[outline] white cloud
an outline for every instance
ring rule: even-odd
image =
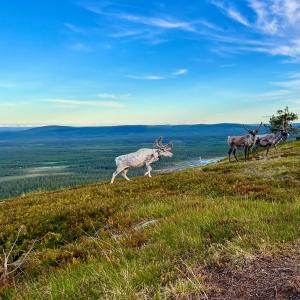
[[[71,31],[75,33],[85,33],[85,30],[73,24],[69,23],[64,23],[65,27]]]
[[[121,108],[125,106],[123,104],[116,101],[103,101],[87,100],[83,100],[65,99],[48,99],[47,102],[59,104],[74,106],[90,106],[108,108]]]
[[[68,48],[72,50],[72,51],[85,52],[90,52],[91,50],[91,48],[87,46],[83,43],[78,42],[80,43],[76,43],[68,46]]]
[[[246,0],[242,1],[230,0],[208,0],[211,4],[219,10],[227,17],[235,22],[245,27],[239,31],[234,27],[221,28],[212,23],[208,20],[195,19],[186,21],[178,19],[169,15],[162,15],[146,16],[138,14],[129,13],[123,10],[125,6],[106,1],[92,5],[83,5],[84,8],[92,12],[105,17],[110,21],[114,19],[125,21],[127,24],[122,23],[118,31],[109,35],[111,38],[129,38],[149,40],[153,44],[159,44],[167,41],[160,36],[170,30],[178,30],[190,33],[197,37],[202,36],[208,39],[221,43],[231,44],[231,47],[220,49],[214,45],[214,52],[223,54],[227,51],[229,53],[234,54],[242,52],[259,52],[274,56],[283,56],[287,58],[283,62],[296,63],[300,62],[300,0]],[[164,79],[165,76],[154,75],[146,76],[142,76],[130,75],[133,79],[156,80]],[[75,51],[89,51],[88,46],[79,43],[70,47]],[[71,30],[75,32],[79,32],[83,29],[69,23],[64,24]],[[134,23],[140,25],[137,29],[133,27]],[[249,8],[253,12],[249,15]],[[248,11],[247,15],[243,12]]]
[[[296,91],[300,91],[300,76],[299,79],[295,79],[284,81],[276,82],[272,82],[272,85],[275,86],[279,87],[286,88]]]
[[[121,31],[114,33],[110,34],[109,37],[116,38],[120,38],[129,37],[138,36],[143,34],[147,32],[144,30],[124,30],[122,31],[121,29]]]
[[[159,80],[171,79],[173,78],[186,75],[188,72],[188,70],[186,69],[179,69],[168,75],[127,75],[127,77],[131,79],[142,80],[154,80],[152,81]]]
[[[231,52],[235,49],[235,53],[243,51],[251,51],[264,53],[275,56],[284,56],[290,58],[283,62],[296,63],[300,62],[300,40],[299,36],[300,28],[300,0],[247,0],[248,8],[250,8],[254,14],[255,18],[251,22],[232,6],[236,3],[232,0],[227,1],[214,0],[210,2],[223,12],[226,16],[239,23],[245,25],[248,29],[248,31],[243,32],[243,36],[237,37],[237,33],[233,31],[230,37],[230,33],[223,37],[221,36],[215,36],[216,41],[221,41],[235,45],[236,43],[241,44],[238,40],[246,40],[246,34],[260,34],[259,40],[261,44],[258,48],[254,43],[239,47],[226,49]]]
[[[256,0],[249,0],[249,5],[256,14],[257,19],[256,20],[256,24],[252,25],[255,26],[261,31],[271,35],[277,33],[279,26],[278,22],[274,17],[273,15],[268,12],[271,10],[270,7],[267,10],[266,4],[268,5],[268,3],[264,3],[264,2]]]
[[[96,95],[98,97],[96,98],[105,99],[113,99],[111,100],[120,99],[129,99],[131,96],[132,95],[128,93],[126,94],[120,94],[104,93],[100,93]]]
[[[127,77],[131,79],[142,80],[148,80],[152,81],[157,80],[162,80],[166,79],[166,77],[158,75],[147,75],[143,76],[135,75],[128,75]]]
[[[188,71],[187,69],[181,69],[177,70],[174,72],[173,73],[174,76],[180,76],[185,75],[189,72]]]
[[[84,8],[96,14],[108,16],[134,23],[146,25],[163,29],[174,29],[192,32],[196,30],[191,23],[177,20],[169,16],[162,18],[154,17],[150,17],[132,14],[126,13],[114,13],[104,12],[103,7],[99,7],[88,5],[83,5]]]
[[[161,18],[157,18],[140,16],[129,14],[115,14],[116,17],[122,19],[127,20],[127,21],[141,24],[148,25],[165,29],[177,29],[185,31],[195,31],[195,29],[190,23],[186,22],[173,20],[173,19],[169,17],[165,19]]]
[[[101,94],[97,94],[98,99],[99,98],[106,99],[116,99],[118,96],[114,94],[104,93],[99,93]]]
[[[266,93],[256,94],[260,97],[265,98],[275,98],[285,96],[290,94],[290,91],[288,90],[272,90],[274,91],[264,92]]]
[[[249,22],[246,18],[245,16],[244,16],[237,10],[232,6],[228,6],[223,3],[223,2],[212,0],[211,3],[217,7],[230,18],[239,23],[245,26],[250,26]]]
[[[228,8],[227,11],[229,17],[245,26],[249,26],[249,23],[245,17],[241,15],[238,11],[232,8]]]

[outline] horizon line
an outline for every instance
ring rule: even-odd
[[[221,122],[219,123],[168,123],[146,124],[148,123],[140,124],[88,124],[84,124],[80,125],[76,124],[0,124],[0,128],[29,128],[50,127],[73,127],[77,128],[84,127],[109,127],[130,126],[184,126],[205,125],[217,125],[224,124],[251,125],[256,125],[260,123],[261,122],[255,123],[249,123],[227,122]]]

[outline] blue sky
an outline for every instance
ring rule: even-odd
[[[252,123],[267,120],[267,116],[288,105],[293,111],[300,112],[300,0],[294,0],[133,0],[104,1],[75,0],[13,0],[1,2],[0,19],[0,125],[44,125],[49,124],[86,125],[145,124],[172,124],[238,122]]]

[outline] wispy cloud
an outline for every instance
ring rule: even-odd
[[[92,49],[83,43],[79,42],[78,43],[72,44],[68,46],[69,49],[73,51],[82,52],[91,52],[92,50]]]
[[[288,90],[274,90],[272,91],[267,92],[259,94],[257,94],[261,97],[266,98],[275,98],[285,96],[290,94],[290,91]]]
[[[299,36],[300,20],[300,1],[296,0],[247,0],[248,10],[250,7],[256,18],[251,22],[234,7],[234,1],[211,0],[211,3],[223,12],[226,16],[248,28],[248,34],[260,34],[259,41],[266,44],[258,47],[250,44],[234,49],[236,52],[247,51],[260,52],[275,56],[284,56],[289,58],[286,62],[296,63],[300,61],[300,40]],[[236,34],[232,33],[231,37],[227,35],[225,39],[221,37],[216,37],[217,40],[235,44],[237,38]],[[241,40],[245,39],[246,31],[243,36],[242,36],[237,39]],[[232,37],[232,41],[228,39]],[[231,51],[232,49],[227,49]]]
[[[84,100],[64,99],[48,99],[47,102],[65,105],[72,106],[91,106],[95,107],[112,108],[121,108],[125,106],[121,103],[116,101],[102,101],[88,100]]]
[[[297,0],[268,0],[264,1],[258,0],[249,0],[249,5],[253,10],[256,13],[257,19],[255,24],[258,29],[268,34],[274,34],[281,33],[286,30],[295,29],[299,26],[300,16],[300,2]]]
[[[192,25],[192,24],[188,22],[178,21],[170,17],[164,18],[160,18],[148,17],[122,13],[123,14],[114,14],[114,16],[120,19],[127,20],[127,21],[141,24],[148,25],[165,29],[176,29],[180,30],[193,32],[195,29]]]
[[[256,22],[253,26],[265,33],[270,34],[272,35],[277,33],[279,26],[278,22],[271,12],[271,14],[268,12],[272,11],[272,8],[266,6],[266,4],[268,5],[269,3],[264,3],[261,1],[253,0],[249,0],[249,5],[253,10],[255,12],[257,17]]]
[[[82,28],[71,23],[64,23],[65,27],[69,30],[75,33],[85,33],[85,29]]]
[[[96,95],[98,96],[96,97],[103,99],[114,99],[118,98],[118,96],[114,94],[104,93],[100,93]]]
[[[188,72],[188,70],[186,69],[179,69],[174,72],[173,73],[174,76],[182,76],[187,74]]]
[[[186,69],[179,69],[167,75],[131,75],[127,75],[127,77],[131,79],[142,80],[153,80],[153,81],[157,80],[161,80],[170,79],[186,75],[188,72],[188,70]]]
[[[148,80],[153,81],[158,80],[162,80],[166,79],[166,77],[158,75],[141,75],[143,76],[139,75],[127,75],[127,77],[131,79],[142,80]]]
[[[131,94],[127,93],[128,94],[120,94],[104,93],[100,93],[96,95],[98,97],[96,98],[105,99],[127,99],[131,97]]]
[[[289,80],[284,81],[272,82],[271,84],[274,86],[285,88],[287,88],[291,90],[300,92],[300,73],[299,73],[292,75]],[[299,96],[300,98],[300,95]]]
[[[217,7],[230,18],[239,23],[245,26],[250,26],[249,22],[246,18],[246,17],[241,14],[237,9],[235,9],[233,5],[229,5],[229,6],[224,3],[220,1],[212,0],[211,3]]]
[[[220,47],[214,46],[214,53],[225,53],[226,51],[232,54],[244,52],[255,52],[264,53],[273,56],[282,56],[287,58],[282,62],[295,63],[300,62],[300,40],[299,36],[300,20],[300,0],[247,0],[243,1],[227,0],[208,0],[213,6],[229,19],[238,24],[242,25],[241,30],[237,30],[236,26],[229,24],[226,28],[218,26],[209,20],[199,18],[186,20],[169,15],[156,13],[155,15],[143,15],[131,12],[131,8],[116,4],[111,1],[104,1],[100,3],[88,4],[81,4],[85,9],[89,11],[104,17],[110,22],[115,19],[122,25],[117,31],[107,35],[112,38],[135,39],[145,40],[154,45],[160,44],[170,40],[161,35],[165,35],[170,31],[175,30],[190,33],[195,38],[203,37],[218,43],[227,44]],[[69,22],[64,25],[70,30],[77,33],[82,32],[82,29]],[[87,51],[86,46],[78,44],[73,46],[74,51]],[[162,76],[152,75],[147,78],[142,78],[150,80],[160,80]],[[139,76],[131,75],[134,77],[146,77],[144,76]],[[253,14],[248,14],[250,9]],[[138,28],[134,25],[139,25]]]
[[[126,21],[131,23],[135,23],[159,28],[164,29],[173,29],[185,31],[194,32],[195,29],[192,23],[184,21],[178,20],[170,16],[160,17],[152,17],[133,14],[122,12],[118,12],[114,13],[105,11],[103,7],[94,5],[85,5],[84,3],[83,7],[88,10],[92,12],[97,14],[115,18]]]
[[[109,33],[109,37],[116,38],[123,38],[137,36],[147,33],[146,32],[145,30],[134,30],[130,29],[132,30],[123,30],[110,34]]]

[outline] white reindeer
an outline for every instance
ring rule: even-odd
[[[173,157],[172,148],[172,144],[162,145],[162,137],[155,141],[155,149],[150,149],[144,148],[137,151],[133,153],[128,154],[119,156],[115,160],[117,168],[113,175],[112,174],[111,184],[113,183],[115,178],[118,174],[122,173],[122,175],[126,180],[130,181],[131,180],[127,177],[127,173],[130,168],[136,168],[146,166],[147,170],[144,175],[151,177],[151,173],[152,169],[151,164],[159,160],[162,156],[169,157]]]

